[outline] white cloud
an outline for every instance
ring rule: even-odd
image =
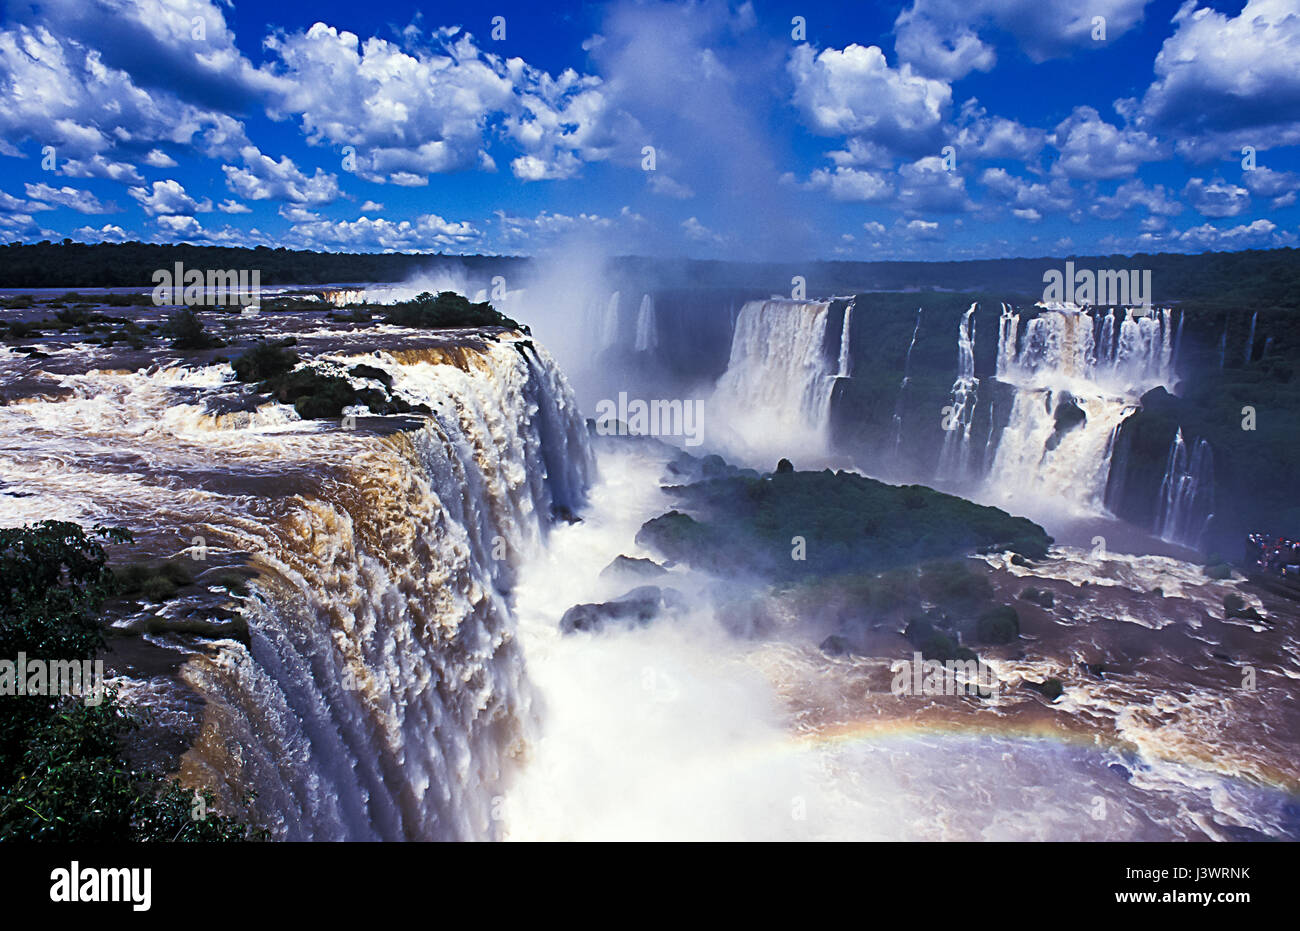
[[[1271,199],[1271,207],[1276,210],[1295,204],[1300,187],[1300,174],[1294,172],[1276,171],[1261,166],[1253,170],[1243,172],[1243,182],[1250,192],[1259,196]]]
[[[1148,213],[1162,217],[1175,216],[1182,212],[1184,206],[1171,198],[1170,192],[1160,183],[1148,188],[1141,179],[1135,178],[1120,185],[1113,195],[1096,196],[1088,211],[1094,216],[1106,220],[1116,219],[1137,207],[1144,208]]]
[[[1293,0],[1248,0],[1235,18],[1189,1],[1182,5],[1173,20],[1178,29],[1164,43],[1154,62],[1155,80],[1142,97],[1139,112],[1143,123],[1181,136],[1178,143],[1179,153],[1202,162],[1219,158],[1248,144],[1260,149],[1300,143],[1300,11]]]
[[[1205,216],[1218,218],[1237,216],[1249,208],[1250,200],[1249,192],[1244,188],[1216,178],[1208,183],[1198,177],[1188,181],[1184,189],[1183,194],[1196,210]]]
[[[197,201],[190,197],[179,182],[170,179],[155,182],[149,187],[133,187],[129,189],[130,195],[138,201],[149,216],[178,215],[189,216],[197,212],[206,212],[212,209],[211,201],[205,197],[202,201]],[[176,224],[159,224],[167,228],[179,228]]]
[[[408,220],[394,221],[383,218],[373,219],[364,216],[352,221],[317,220],[295,224],[289,237],[307,249],[338,248],[369,250],[432,252],[464,248],[479,242],[481,232],[468,222],[448,221],[434,214],[418,216],[414,222]]]
[[[906,63],[899,69],[890,68],[881,49],[851,44],[842,50],[829,48],[815,54],[810,45],[802,44],[793,49],[787,67],[795,85],[793,100],[812,130],[825,135],[867,136],[875,145],[917,156],[924,151],[937,151],[938,130],[951,103],[951,90],[945,83],[919,76]]]
[[[1121,129],[1102,120],[1097,110],[1086,106],[1079,106],[1055,128],[1050,140],[1061,154],[1052,171],[1072,179],[1114,179],[1133,175],[1142,163],[1167,158],[1165,148],[1154,138],[1143,132],[1129,128]]]
[[[834,200],[852,202],[875,202],[890,199],[894,193],[894,184],[882,173],[842,166],[838,166],[834,170],[818,169],[811,174],[807,187],[829,190]]]
[[[99,201],[91,192],[69,186],[56,188],[44,183],[35,184],[27,183],[25,189],[27,196],[35,200],[68,208],[84,214],[105,214],[119,211],[117,205],[112,203],[105,204]]]
[[[1102,16],[1105,20],[1105,37],[1107,42],[1122,35],[1139,23],[1148,0],[1090,0],[1086,5],[1073,0],[917,0],[895,19],[895,48],[901,60],[915,65],[919,72],[952,82],[976,70],[988,72],[996,63],[996,51],[988,38],[997,33],[1011,34],[1031,61],[1039,62],[1081,49],[1100,47],[1103,43],[1093,39],[1093,17]]]
[[[248,200],[274,200],[313,205],[332,202],[340,196],[337,175],[327,173],[318,167],[312,176],[305,175],[288,156],[282,156],[278,162],[249,145],[240,152],[245,167],[241,168],[230,165],[222,165],[230,190]]]

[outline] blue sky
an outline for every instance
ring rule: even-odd
[[[1295,0],[1184,3],[1153,0],[920,0],[875,4],[660,2],[460,5],[328,0],[276,4],[193,0],[7,0],[0,31],[0,238],[260,244],[330,250],[532,254],[574,246],[615,253],[728,258],[928,259],[1150,251],[1189,252],[1296,245],[1300,226],[1300,4]]]

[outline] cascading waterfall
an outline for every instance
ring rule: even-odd
[[[1208,442],[1202,439],[1197,441],[1190,451],[1179,428],[1170,447],[1166,470],[1160,488],[1160,496],[1155,528],[1157,534],[1162,540],[1194,548],[1200,547],[1214,515],[1214,484],[1213,451]]]
[[[1015,393],[1007,425],[1001,432],[986,481],[989,494],[1006,502],[1023,495],[1092,513],[1104,511],[1104,500],[1117,431],[1124,420],[1138,409],[1141,394],[1158,385],[1173,387],[1174,338],[1170,311],[1147,313],[1126,309],[1118,322],[1113,309],[1098,321],[1089,312],[1070,307],[1048,307],[1027,322],[1020,347],[1015,346],[1020,314],[1004,308],[997,356],[998,380],[1014,386]]]
[[[728,422],[739,429],[743,441],[760,443],[778,427],[784,440],[796,437],[824,452],[829,446],[828,425],[832,390],[846,360],[842,345],[832,355],[827,346],[831,302],[772,299],[745,302],[737,320],[728,367],[717,383],[711,406],[728,413]],[[848,332],[847,320],[841,330],[841,344]]]
[[[845,309],[840,340],[838,357],[837,378],[846,378],[851,377],[852,371],[851,344],[851,328],[852,314],[855,302],[850,300]]]
[[[509,592],[518,563],[539,545],[553,514],[580,507],[592,467],[585,427],[569,389],[546,352],[520,337],[505,334],[490,341],[320,356],[313,363],[343,373],[360,361],[387,372],[400,396],[433,409],[423,424],[384,435],[297,419],[291,409],[270,403],[254,412],[210,414],[203,399],[229,390],[229,366],[124,372],[92,371],[63,379],[71,394],[0,407],[0,472],[35,515],[126,524],[159,547],[196,537],[216,563],[241,558],[257,572],[253,592],[238,608],[249,626],[247,640],[209,638],[200,649],[166,640],[169,630],[191,630],[193,606],[180,601],[150,613],[149,627],[186,658],[178,677],[201,698],[199,736],[180,761],[183,778],[212,788],[233,808],[253,789],[255,817],[283,839],[487,839],[500,835],[492,810],[535,726],[536,706],[515,638]]]
[[[1244,362],[1250,363],[1252,359],[1258,313],[1256,310],[1252,315],[1248,333],[1244,348]]]
[[[905,356],[902,379],[901,379],[893,417],[894,433],[893,451],[895,463],[899,460],[901,453],[902,432],[905,392],[910,380],[911,357],[918,336],[922,318],[922,308],[918,307],[913,333]]]
[[[974,416],[979,381],[975,376],[974,347],[974,315],[977,305],[973,302],[960,320],[958,331],[958,374],[953,386],[950,407],[945,413],[945,435],[940,455],[938,476],[949,481],[962,481],[968,477],[969,469],[971,428]]]
[[[608,349],[617,345],[620,338],[620,306],[621,292],[615,291],[610,297],[606,305],[601,331],[601,349]]]
[[[653,300],[649,294],[645,294],[642,299],[637,320],[634,349],[638,352],[654,351],[658,346],[658,332]]]

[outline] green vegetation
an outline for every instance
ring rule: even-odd
[[[1005,644],[1014,640],[1020,635],[1019,617],[1014,608],[1004,605],[992,608],[980,614],[976,621],[975,636],[978,642],[989,644]]]
[[[161,563],[133,563],[112,570],[116,583],[116,594],[158,603],[174,598],[180,589],[194,584],[194,576],[182,560],[169,560]]]
[[[892,486],[848,472],[785,472],[761,478],[738,476],[710,480],[670,490],[683,507],[644,523],[636,540],[670,558],[719,575],[739,573],[790,581],[813,576],[874,571],[932,559],[989,550],[1011,550],[1037,559],[1045,554],[1052,540],[1041,528],[1029,521],[920,486]],[[927,578],[927,586],[979,586],[980,582],[949,574]],[[969,601],[983,597],[983,591],[970,591]]]
[[[422,292],[410,301],[396,303],[388,311],[385,322],[393,325],[425,329],[468,327],[499,326],[528,332],[527,328],[498,312],[488,302],[472,303],[465,297],[454,292],[444,291],[434,295],[429,292]]]
[[[187,308],[181,308],[170,313],[162,332],[172,340],[172,348],[182,350],[199,350],[223,346],[224,342],[208,333],[194,311]]]
[[[336,375],[326,374],[306,366],[299,368],[300,357],[289,348],[290,342],[269,343],[263,342],[252,347],[231,363],[238,380],[244,382],[257,382],[256,391],[272,395],[279,402],[293,405],[299,416],[305,419],[340,417],[344,408],[363,403],[374,414],[429,413],[426,405],[411,405],[399,397],[374,388],[357,389],[346,379]],[[392,378],[383,370],[361,363],[348,371],[351,376],[376,380],[390,390]]]
[[[108,691],[99,705],[77,696],[0,695],[4,713],[0,715],[0,841],[32,840],[86,843],[133,841],[258,840],[266,835],[220,814],[194,818],[197,796],[163,774],[126,761],[122,743],[140,721]],[[47,521],[28,527],[0,530],[0,659],[13,661],[21,651],[30,660],[79,661],[91,660],[105,642],[96,612],[117,587],[101,542],[129,541],[126,531],[98,526],[88,533],[73,523]],[[204,792],[205,809],[214,803],[212,794]]]

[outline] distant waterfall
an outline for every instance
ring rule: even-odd
[[[854,301],[850,300],[845,309],[840,339],[838,361],[837,378],[845,378],[850,377],[852,373],[851,344],[851,324]]]
[[[972,303],[961,319],[958,330],[958,374],[952,389],[951,404],[945,414],[945,435],[940,455],[938,474],[940,478],[958,481],[968,478],[970,455],[971,428],[975,411],[979,381],[975,376],[974,347],[974,314],[977,305]]]
[[[1171,313],[1167,310],[1146,314],[1127,309],[1118,320],[1113,310],[1097,321],[1090,313],[1073,308],[1055,307],[1044,309],[1026,323],[1020,347],[1014,342],[1020,329],[1020,315],[1004,307],[997,356],[997,379],[1016,388],[1009,419],[998,440],[986,481],[989,492],[1008,503],[1022,495],[1092,513],[1102,511],[1117,431],[1124,420],[1138,409],[1140,396],[1155,385],[1174,386],[1174,341]]]
[[[652,351],[658,347],[658,333],[653,300],[649,294],[645,294],[642,299],[637,319],[634,350],[638,352]]]
[[[844,341],[850,326],[846,315],[837,346],[828,346],[831,302],[773,299],[746,302],[738,316],[727,370],[719,379],[711,406],[725,412],[747,443],[762,447],[767,441],[795,437],[821,451],[829,449],[829,412],[833,388],[847,362]]]
[[[901,452],[903,417],[905,392],[910,380],[910,371],[912,352],[916,342],[922,318],[922,308],[918,307],[913,333],[905,356],[902,379],[901,379],[893,417],[894,435],[893,449],[896,463]]]
[[[601,337],[601,347],[605,349],[612,348],[618,344],[620,337],[620,319],[619,315],[621,294],[618,290],[609,297],[602,322]]]
[[[1214,481],[1213,452],[1208,441],[1200,440],[1189,450],[1180,428],[1170,446],[1166,470],[1162,481],[1155,530],[1160,539],[1198,549],[1203,543],[1206,531],[1214,516]]]
[[[1244,362],[1250,363],[1252,359],[1258,313],[1256,310],[1252,315],[1247,338],[1244,349]]]

